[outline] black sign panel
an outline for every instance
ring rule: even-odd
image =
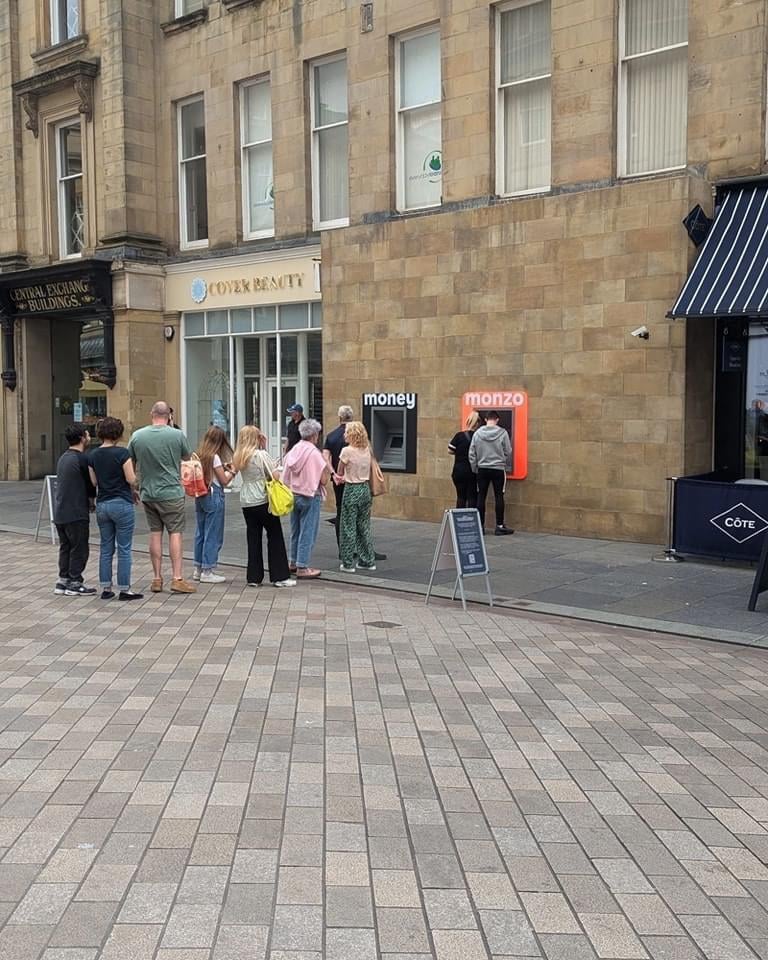
[[[748,610],[753,613],[756,609],[758,599],[760,594],[768,590],[768,534],[762,538],[762,547],[758,564],[748,605]]]
[[[71,264],[19,271],[0,276],[0,309],[8,318],[19,318],[39,316],[64,316],[83,320],[97,316],[102,316],[111,310],[112,296],[111,263],[107,261],[90,260]]]
[[[456,549],[457,572],[462,576],[485,575],[489,572],[479,512],[475,509],[457,509],[449,511],[450,521],[454,530]]]
[[[768,485],[724,482],[702,476],[679,478],[675,485],[674,524],[673,545],[678,553],[755,562],[760,554],[764,534],[768,529]]]

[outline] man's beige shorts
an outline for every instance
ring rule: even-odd
[[[144,508],[150,531],[156,533],[165,530],[169,533],[183,533],[185,526],[185,498],[159,501],[143,501]]]

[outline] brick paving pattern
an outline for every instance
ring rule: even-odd
[[[768,957],[768,762],[766,656],[762,651],[547,619],[469,611],[316,582],[288,590],[247,590],[239,570],[226,586],[202,587],[195,597],[152,596],[135,605],[53,596],[54,550],[23,537],[0,534],[0,959],[7,960],[493,960],[542,957],[551,960],[743,960]],[[146,559],[141,557],[136,587],[148,584]]]

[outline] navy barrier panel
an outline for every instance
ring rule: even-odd
[[[759,558],[764,536],[768,528],[768,485],[737,484],[706,478],[713,475],[703,475],[678,479],[675,485],[673,539],[674,549],[680,553],[714,558],[756,562]]]

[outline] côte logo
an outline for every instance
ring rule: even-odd
[[[744,503],[739,503],[710,519],[711,523],[727,536],[737,543],[743,543],[768,529],[768,521],[758,514]]]
[[[193,279],[191,286],[191,298],[193,302],[198,304],[202,303],[206,300],[208,292],[208,287],[206,281],[200,277]]]

